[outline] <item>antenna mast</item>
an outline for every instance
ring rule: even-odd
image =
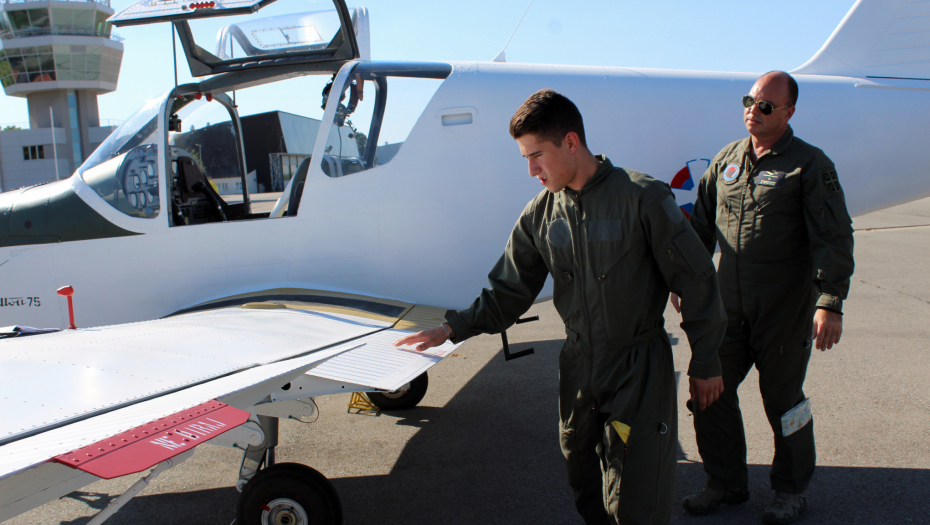
[[[532,4],[534,0],[530,0],[529,4],[521,17],[512,33],[506,42],[504,47],[497,57],[494,58],[493,62],[506,62],[505,51],[516,32],[526,15]]]

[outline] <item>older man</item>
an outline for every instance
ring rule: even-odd
[[[769,480],[776,495],[762,517],[765,524],[791,524],[807,506],[803,493],[815,469],[815,447],[810,405],[802,390],[813,342],[822,351],[839,342],[842,331],[842,307],[853,271],[853,231],[836,171],[830,159],[820,150],[795,137],[788,123],[794,113],[798,94],[797,82],[787,73],[776,71],[761,76],[743,100],[743,118],[750,137],[729,144],[717,155],[702,178],[690,222],[711,254],[717,242],[721,250],[719,278],[729,324],[720,353],[725,390],[714,404],[693,414],[697,441],[707,476],[707,487],[701,492],[683,499],[683,507],[692,514],[710,514],[722,503],[735,504],[748,500],[746,446],[737,388],[753,365],[759,370],[759,383],[765,410],[775,436],[775,454]]]

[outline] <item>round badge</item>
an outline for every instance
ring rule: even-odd
[[[741,169],[740,165],[735,163],[727,166],[723,172],[723,178],[725,182],[732,182],[736,180],[740,175]]]

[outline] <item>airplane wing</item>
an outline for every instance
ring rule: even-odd
[[[60,332],[0,341],[0,391],[4,400],[0,408],[0,522],[94,481],[139,472],[199,444],[198,436],[205,441],[246,422],[263,403],[270,403],[293,383],[303,390],[290,398],[354,391],[398,390],[458,347],[448,342],[428,354],[391,346],[393,341],[405,334],[440,323],[443,309],[408,305],[393,317],[339,308],[282,304],[278,301],[196,312],[154,321]],[[195,423],[186,434],[183,425]],[[178,435],[192,438],[178,441]]]

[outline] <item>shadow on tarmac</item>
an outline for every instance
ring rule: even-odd
[[[443,407],[420,407],[402,412],[382,413],[381,423],[419,427],[419,431],[409,440],[388,475],[336,478],[331,480],[341,497],[347,525],[476,524],[580,524],[567,484],[558,439],[557,385],[558,381],[557,358],[562,339],[512,344],[513,352],[534,346],[536,354],[507,363],[500,352]],[[930,499],[930,470],[850,467],[819,467],[807,495],[810,508],[800,523],[926,523],[927,503]],[[118,524],[161,523],[199,523],[228,525],[234,516],[238,495],[233,487],[137,497],[107,523]],[[758,523],[771,496],[768,487],[768,465],[750,465],[751,501],[736,507],[723,507],[714,515],[701,518],[688,516],[676,505],[671,523],[717,524]],[[705,483],[702,465],[679,457],[676,501],[699,489]],[[96,508],[101,495],[77,492],[67,497],[83,499]],[[683,408],[680,412],[680,425],[691,425]],[[81,519],[65,523],[83,525],[90,519]],[[313,466],[313,457],[303,460]],[[354,460],[364,461],[364,453]]]

